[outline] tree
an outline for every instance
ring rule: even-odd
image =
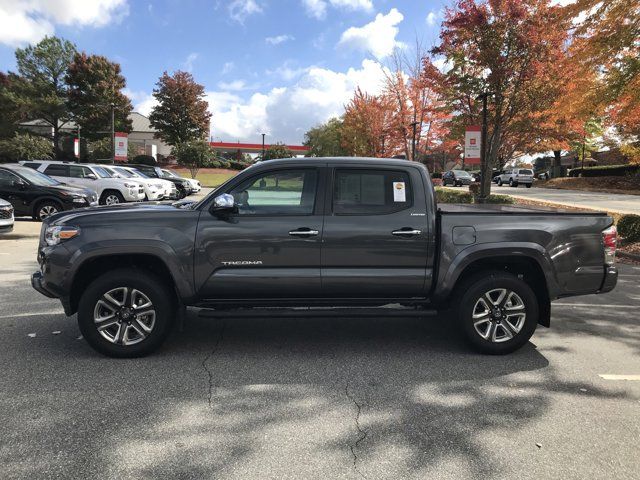
[[[87,158],[92,161],[109,159],[113,158],[112,142],[110,137],[105,137],[100,139],[89,142],[87,146]]]
[[[53,147],[50,140],[45,138],[27,133],[16,133],[12,138],[6,139],[0,141],[0,158],[15,162],[23,160],[46,160],[52,158]]]
[[[59,153],[60,128],[70,119],[66,104],[67,98],[67,86],[65,82],[66,71],[76,52],[76,48],[71,42],[55,37],[46,37],[37,44],[21,49],[17,49],[15,53],[18,72],[24,79],[19,95],[21,105],[32,118],[40,118],[49,124],[52,129],[52,138],[55,155]]]
[[[304,145],[309,148],[309,156],[316,157],[329,157],[344,156],[349,155],[342,145],[342,138],[343,120],[336,118],[332,118],[324,124],[314,127],[305,133],[305,138]]]
[[[287,148],[285,144],[278,142],[278,143],[271,145],[266,149],[265,154],[263,160],[267,160],[285,158],[293,158],[293,153]]]
[[[209,164],[214,157],[214,153],[207,141],[199,140],[194,140],[177,144],[172,150],[172,154],[176,156],[179,164],[188,168],[192,178],[195,178],[200,168],[204,167]]]
[[[211,115],[208,111],[208,103],[204,98],[205,94],[204,87],[195,82],[191,74],[186,72],[178,71],[171,76],[164,72],[157,83],[157,88],[153,90],[153,95],[158,102],[149,117],[151,126],[158,130],[156,137],[173,146],[186,142],[204,139],[208,134]]]
[[[522,143],[522,138],[527,132],[520,127],[541,120],[541,115],[548,110],[558,93],[557,79],[562,77],[561,67],[567,39],[567,24],[560,16],[560,8],[549,6],[548,0],[458,0],[453,9],[447,9],[440,37],[440,44],[432,50],[433,54],[443,56],[451,66],[444,76],[443,90],[450,108],[455,114],[453,120],[460,127],[466,124],[481,124],[481,103],[477,100],[480,94],[490,93],[488,112],[488,133],[485,147],[486,161],[481,167],[485,193],[489,194],[491,186],[491,169],[505,161],[507,155],[513,155]]]
[[[23,103],[20,98],[20,91],[24,89],[24,79],[13,73],[6,74],[0,71],[0,112],[3,112],[0,116],[0,138],[8,138],[13,136],[19,123],[27,119],[27,113]]]
[[[390,117],[393,113],[393,105],[387,96],[376,96],[365,93],[358,87],[355,92],[354,96],[345,108],[342,131],[342,145],[348,154],[353,156],[380,157],[387,155],[391,150],[388,144]]]
[[[131,102],[122,92],[126,85],[126,81],[121,72],[120,64],[109,61],[106,57],[97,55],[88,55],[83,52],[75,55],[69,67],[65,78],[69,88],[67,106],[73,118],[81,127],[82,135],[90,139],[98,139],[111,131],[111,105],[114,106],[115,131],[131,132],[131,122],[129,115],[133,109]]]

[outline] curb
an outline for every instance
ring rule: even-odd
[[[620,256],[620,257],[629,259],[640,262],[640,255],[625,252],[621,251],[616,251],[616,256]]]

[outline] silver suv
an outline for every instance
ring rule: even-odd
[[[512,187],[517,187],[521,184],[524,184],[529,189],[532,185],[534,176],[532,169],[513,168],[515,169],[508,169],[498,176],[497,182],[498,186],[502,186],[503,184],[508,183]]]

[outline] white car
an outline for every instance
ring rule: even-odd
[[[202,187],[199,181],[195,179],[192,179],[179,176],[176,172],[168,169],[162,169],[163,176],[170,177],[179,179],[183,179],[188,181],[191,187],[191,193],[196,193],[200,191]]]
[[[514,168],[512,169],[508,169],[503,173],[497,176],[497,182],[498,186],[502,186],[504,183],[508,183],[512,187],[518,187],[519,184],[524,184],[528,189],[532,186],[534,174],[533,176],[533,170],[529,169]]]
[[[144,186],[139,182],[127,179],[113,178],[102,166],[55,161],[33,161],[29,162],[19,162],[33,168],[59,181],[74,186],[85,187],[97,192],[100,205],[113,205],[118,203],[143,201],[145,197]],[[36,168],[34,164],[39,164]]]
[[[161,179],[147,177],[134,169],[129,167],[116,165],[102,166],[116,178],[133,179],[131,180],[139,182],[145,187],[145,192],[146,200],[151,201],[155,201],[172,198],[172,193],[175,198],[175,183]]]
[[[8,233],[12,231],[14,226],[14,209],[12,204],[0,198],[0,233]]]

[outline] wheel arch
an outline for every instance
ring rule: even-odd
[[[38,206],[44,202],[48,201],[53,202],[57,204],[64,210],[64,204],[62,200],[54,196],[48,195],[43,195],[45,196],[38,197],[32,202],[30,208],[32,217],[38,213],[36,211]]]

